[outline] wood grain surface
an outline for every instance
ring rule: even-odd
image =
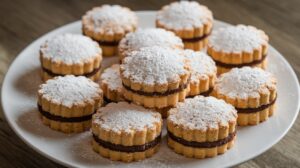
[[[6,72],[17,54],[29,44],[40,36],[58,27],[80,19],[83,14],[94,6],[100,5],[105,3],[112,4],[118,4],[126,6],[134,10],[158,10],[161,6],[169,3],[171,1],[159,0],[150,0],[146,1],[138,0],[119,1],[111,0],[100,0],[96,1],[90,0],[82,1],[84,0],[0,0],[0,78],[1,86]],[[293,67],[299,79],[300,75],[300,12],[299,8],[300,4],[300,0],[224,0],[206,0],[200,2],[210,8],[213,12],[215,18],[221,20],[234,24],[240,23],[253,25],[261,29],[265,30],[270,37],[272,45],[282,53]],[[29,167],[33,168],[46,167],[64,167],[42,156],[29,147],[23,142],[16,135],[8,125],[4,118],[2,109],[1,107],[0,116],[0,167]],[[257,167],[300,167],[300,120],[298,115],[296,122],[286,136],[277,144],[263,154],[251,160],[237,166],[238,168]]]

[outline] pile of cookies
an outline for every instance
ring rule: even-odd
[[[55,36],[45,42],[40,49],[41,77],[45,83],[40,85],[38,92],[38,109],[44,124],[55,130],[67,133],[77,133],[91,129],[93,140],[91,147],[102,156],[114,160],[128,162],[141,160],[152,156],[158,151],[161,140],[164,117],[167,125],[168,146],[176,152],[188,157],[199,158],[213,157],[224,153],[233,146],[237,135],[237,126],[256,125],[266,120],[273,115],[277,96],[276,87],[276,80],[273,75],[265,70],[268,56],[268,37],[263,31],[251,26],[242,25],[232,26],[213,30],[213,13],[206,7],[196,2],[182,1],[172,3],[163,7],[156,15],[156,28],[141,29],[137,27],[138,20],[136,14],[128,8],[115,5],[105,5],[93,8],[82,17],[82,27],[83,35],[75,34],[64,34]],[[119,57],[119,64],[114,64],[102,71],[101,66],[103,58],[116,55]]]

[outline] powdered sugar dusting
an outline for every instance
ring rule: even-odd
[[[110,67],[104,70],[105,71],[101,74],[100,81],[101,83],[105,83],[107,84],[109,89],[111,90],[115,90],[119,91],[122,90],[122,81],[120,75],[120,66],[119,64],[115,64]]]
[[[94,24],[94,28],[96,32],[99,31],[103,31],[106,33],[111,33],[118,32],[126,30],[130,30],[137,25],[137,17],[134,12],[131,11],[127,8],[117,5],[103,5],[100,7],[95,8],[87,13],[87,17],[90,17]]]
[[[262,91],[268,87],[273,87],[277,83],[276,82],[272,74],[263,70],[259,68],[244,67],[242,68],[235,68],[230,71],[227,73],[222,74],[216,81],[215,89],[216,88],[218,92],[219,92],[230,97],[237,98],[246,98],[249,96],[257,97],[259,96],[259,92]]]
[[[215,63],[212,59],[213,58],[209,57],[206,53],[200,51],[196,52],[192,50],[185,50],[185,54],[186,56],[190,61],[190,63],[192,71],[191,78],[191,82],[196,83],[198,83],[200,79],[209,75],[210,75],[216,74],[217,69]]]
[[[72,75],[66,75],[68,76],[61,77],[57,77],[53,79],[48,80],[45,84],[40,85],[40,87],[38,91],[43,97],[52,102],[59,104],[61,104],[68,107],[72,107],[73,105],[82,104],[86,102],[91,102],[102,94],[102,90],[100,89],[99,85],[87,78],[82,76],[76,77]]]
[[[209,39],[208,45],[212,47],[216,50],[218,51],[229,52],[243,52],[243,51],[252,53],[254,49],[260,48],[259,47],[263,44],[267,44],[268,40],[262,31],[255,28],[256,27],[243,25],[238,25],[236,26],[230,26],[225,28],[221,28],[213,32]]]
[[[130,104],[126,102],[120,102],[116,103],[110,103],[106,106],[99,109],[97,113],[93,115],[93,119],[92,122],[98,125],[102,128],[111,131],[118,132],[127,132],[144,130],[146,128],[153,128],[157,125],[156,124],[161,122],[161,116],[160,114],[150,110],[144,108],[144,107],[133,104]]]
[[[121,67],[124,71],[122,73],[123,76],[130,79],[132,81],[151,85],[156,84],[165,84],[169,82],[180,81],[180,75],[188,74],[190,72],[186,69],[185,65],[186,58],[182,55],[180,51],[168,48],[164,48],[156,46],[153,47],[146,47],[141,49],[137,51],[132,52],[125,58]]]
[[[171,5],[166,6],[160,11],[158,12],[157,16],[157,20],[162,23],[162,24],[168,28],[173,29],[181,29],[186,28],[191,29],[195,27],[202,27],[204,23],[206,23],[213,20],[213,17],[211,11],[206,7],[196,2],[182,1],[178,2],[176,2],[169,4]]]
[[[44,57],[53,60],[51,61],[59,62],[61,61],[67,64],[71,64],[84,62],[101,54],[101,50],[98,44],[87,37],[79,34],[64,34],[62,35],[58,35],[52,38],[45,42],[45,43],[41,48],[41,53],[42,51]]]
[[[236,121],[237,113],[233,106],[229,104],[222,100],[211,97],[195,96],[197,97],[187,99],[183,102],[179,103],[176,107],[170,111],[170,114],[167,120],[172,122],[177,125],[179,125],[186,129],[199,130],[205,130],[209,128],[218,128],[219,125],[227,125],[229,121]]]
[[[155,28],[148,28],[146,29],[140,29],[135,32],[129,33],[121,40],[120,45],[120,49],[123,50],[128,51],[132,51],[137,50],[143,47],[160,46],[164,47],[177,48],[183,48],[184,46],[182,40],[178,37],[172,32],[164,30],[165,29]]]

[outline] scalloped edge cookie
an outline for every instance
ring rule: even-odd
[[[103,102],[103,95],[102,91],[100,87],[97,89],[99,93],[98,96],[92,98],[92,101],[85,101],[78,104],[67,105],[59,102],[54,98],[46,96],[42,89],[47,83],[40,85],[38,93],[38,102],[37,102],[39,113],[44,124],[48,126],[52,129],[66,133],[76,133],[86,131],[91,125],[92,114],[94,114],[96,110]],[[57,77],[53,79],[47,81],[47,82],[57,80],[55,79],[70,77],[69,75],[64,77]],[[87,80],[92,81],[86,78]]]
[[[176,153],[181,154],[187,157],[196,158],[201,159],[209,157],[214,157],[225,152],[232,147],[236,138],[236,132],[237,128],[236,125],[237,115],[233,120],[228,119],[227,123],[218,123],[217,127],[208,124],[204,129],[196,128],[189,128],[193,126],[183,125],[180,123],[176,123],[175,118],[171,115],[176,115],[178,109],[175,107],[169,111],[167,122],[168,140],[168,146],[176,152]],[[193,98],[185,101],[196,101],[196,99],[214,99],[220,101],[215,98],[211,97],[195,96],[197,97]],[[228,106],[232,105],[225,103],[224,101],[222,102]],[[235,111],[236,110],[232,107],[230,109]]]
[[[96,41],[99,42],[101,48],[102,48],[104,57],[105,56],[112,56],[116,54],[117,54],[119,41],[124,37],[127,33],[135,31],[137,27],[137,17],[134,12],[129,9],[130,8],[120,6],[118,5],[103,5],[99,7],[95,7],[88,11],[86,13],[82,18],[82,30],[83,34],[90,37]],[[132,16],[133,23],[129,23],[125,25],[122,25],[117,28],[112,28],[106,27],[101,30],[96,30],[95,26],[93,22],[93,18],[91,18],[92,13],[98,10],[100,10],[106,8],[115,8],[115,7],[119,8],[124,12],[128,12],[131,18]],[[107,31],[108,28],[111,31]]]
[[[201,50],[201,49],[205,48],[208,42],[208,38],[212,31],[213,23],[213,18],[212,13],[206,6],[202,5],[201,5],[197,2],[190,2],[184,1],[186,2],[174,2],[164,6],[158,12],[156,20],[156,27],[163,28],[165,29],[173,32],[183,40],[184,45],[185,49],[191,49],[197,51]],[[180,4],[183,3],[197,3],[199,7],[207,13],[204,23],[201,24],[203,25],[197,26],[193,25],[192,27],[184,28],[178,28],[169,26],[162,22],[159,18],[159,17],[166,9],[171,8],[169,7],[176,4]]]
[[[158,150],[160,143],[161,139],[162,123],[161,115],[155,112],[136,105],[125,102],[120,102],[118,103],[111,103],[106,106],[99,109],[97,113],[93,117],[92,123],[93,145],[93,150],[98,153],[102,156],[109,159],[114,160],[126,162],[130,162],[142,160],[146,158],[150,157],[155,154]],[[142,130],[131,128],[129,132],[121,126],[117,126],[122,130],[117,130],[114,128],[106,128],[104,120],[102,125],[96,122],[100,119],[98,115],[106,108],[111,108],[114,106],[115,108],[119,108],[123,110],[128,110],[126,106],[131,107],[136,110],[139,110],[135,108],[139,108],[142,109],[146,112],[152,112],[153,121],[152,122],[152,126],[145,126]],[[150,122],[152,120],[148,120],[144,122]],[[105,116],[103,113],[103,117]]]

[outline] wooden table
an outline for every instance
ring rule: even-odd
[[[111,0],[91,1],[69,0],[1,0],[0,5],[0,80],[1,84],[10,64],[19,52],[25,47],[40,36],[60,26],[80,19],[83,14],[94,6],[100,5],[105,3],[125,5],[134,10],[158,10],[162,5],[170,3],[164,0],[153,0],[145,1],[137,0],[119,1]],[[266,0],[248,1],[244,0],[236,1],[230,0],[226,1],[218,0],[207,0],[201,2],[209,7],[213,12],[215,18],[221,20],[234,24],[240,23],[253,25],[266,31],[270,36],[271,44],[283,54],[293,67],[299,79],[300,73],[300,12],[299,8],[300,4],[299,0],[279,1]],[[62,167],[37,153],[22,142],[7,124],[3,116],[2,108],[1,107],[0,116],[0,167]],[[236,167],[300,167],[300,121],[299,116],[296,122],[290,131],[280,142],[263,154]]]

